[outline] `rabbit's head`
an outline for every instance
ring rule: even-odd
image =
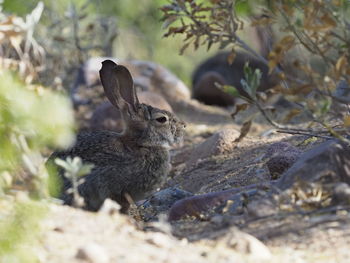
[[[102,62],[102,67],[100,71],[100,77],[106,96],[114,106],[120,110],[125,124],[125,129],[122,138],[132,144],[134,143],[143,146],[160,146],[167,147],[181,141],[183,135],[185,124],[170,112],[156,108],[146,104],[141,104],[138,99],[131,74],[126,67],[116,64],[110,60],[106,60]]]

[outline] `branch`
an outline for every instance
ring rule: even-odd
[[[276,130],[276,132],[280,133],[284,133],[296,135],[304,135],[312,137],[317,137],[325,139],[334,139],[334,137],[321,135],[316,134],[312,133],[309,133],[301,131],[284,130]]]

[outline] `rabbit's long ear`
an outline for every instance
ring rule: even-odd
[[[121,110],[127,106],[129,110],[136,111],[137,106],[139,103],[133,83],[132,77],[130,73],[126,67],[119,65],[110,60],[106,60],[102,62],[102,67],[100,71],[100,78],[106,95],[112,104]]]
[[[117,67],[116,74],[119,86],[119,88],[122,98],[131,105],[132,105],[135,111],[139,102],[138,98],[136,92],[136,91],[132,77],[128,69],[122,65],[118,65]]]

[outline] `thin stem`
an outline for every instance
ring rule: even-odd
[[[296,135],[304,135],[312,137],[317,137],[325,139],[332,139],[335,137],[321,135],[310,133],[300,131],[284,130],[276,130],[276,132],[280,133],[284,133]]]
[[[274,127],[277,129],[281,129],[284,128],[284,127],[280,125],[271,119],[266,112],[257,101],[254,101],[254,105],[256,105],[258,109],[266,120]]]

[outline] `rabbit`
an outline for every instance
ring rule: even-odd
[[[120,132],[124,129],[124,123],[121,117],[120,111],[108,101],[104,101],[94,111],[90,120],[89,125],[90,130],[109,130],[113,131]],[[171,112],[173,112],[172,108],[166,100],[160,95],[154,92],[150,91],[141,91],[137,93],[140,102],[150,105],[150,106]]]
[[[226,51],[220,52],[210,57],[197,66],[193,72],[192,77],[192,98],[209,105],[215,105],[225,107],[233,105],[237,102],[236,98],[217,87],[216,83],[220,85],[230,85],[236,87],[240,94],[245,97],[249,97],[248,93],[242,88],[241,81],[244,77],[244,64],[249,61],[249,65],[253,70],[258,69],[262,72],[261,82],[258,91],[265,91],[273,87],[279,83],[278,77],[274,74],[269,74],[269,67],[262,60],[244,51],[237,50],[235,58],[231,65],[228,61],[228,57],[231,52]],[[245,28],[244,34],[251,40],[250,43],[254,49],[256,49],[261,56],[267,58],[275,43],[276,37],[271,25],[259,25]],[[249,17],[253,23],[262,19],[269,18],[268,14],[260,14]]]
[[[257,91],[265,91],[273,87],[278,84],[278,80],[277,76],[267,74],[269,71],[268,66],[258,59],[247,53],[242,52],[238,52],[235,59],[231,65],[229,63],[227,59],[230,52],[221,52],[206,60],[196,68],[192,76],[192,97],[208,105],[216,105],[225,107],[235,104],[235,97],[226,93],[217,87],[216,87],[215,83],[223,85],[231,85],[237,88],[241,95],[249,98],[249,96],[243,88],[241,83],[241,79],[244,78],[244,66],[246,62],[249,62],[249,66],[254,69],[260,69],[262,76],[260,85]]]
[[[185,123],[168,111],[159,109],[139,102],[134,86],[132,77],[128,69],[109,60],[104,60],[100,72],[100,78],[106,95],[110,102],[120,111],[125,122],[125,130],[120,133],[109,131],[93,131],[78,134],[75,145],[66,151],[53,153],[47,161],[52,163],[55,158],[62,158],[78,156],[86,163],[91,163],[95,166],[90,173],[84,177],[84,182],[78,186],[78,192],[84,200],[84,209],[96,211],[100,208],[105,199],[109,198],[119,203],[122,208],[122,212],[127,212],[129,205],[126,194],[136,201],[144,199],[148,194],[155,190],[163,184],[170,170],[169,150],[170,146],[181,142],[184,133]],[[63,192],[61,197],[65,204],[72,205],[73,199],[72,194],[68,194],[67,190],[71,187],[71,183],[63,176]]]

